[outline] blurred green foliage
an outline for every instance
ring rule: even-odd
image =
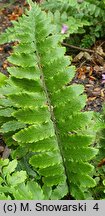
[[[57,31],[61,31],[63,23],[64,25],[65,23],[68,27],[68,31],[65,37],[69,37],[71,40],[72,36],[72,35],[76,34],[80,39],[80,43],[79,45],[83,47],[89,47],[94,44],[97,38],[101,38],[105,36],[105,0],[62,0],[56,0],[58,1],[52,0],[45,0],[41,5],[43,9],[47,11],[51,18],[53,23],[57,26]],[[73,41],[71,42],[75,44],[75,40]]]

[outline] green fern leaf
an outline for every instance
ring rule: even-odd
[[[24,171],[17,172],[19,171],[16,172],[11,175],[13,176],[9,175],[7,175],[7,182],[8,184],[13,186],[13,187],[18,185],[26,180],[26,172]]]
[[[40,76],[39,69],[38,67],[29,67],[31,68],[27,67],[23,68],[21,67],[8,67],[8,71],[13,77],[20,78],[20,79],[24,77],[25,80],[25,78],[29,80],[31,79],[32,80],[39,80]]]
[[[7,108],[5,109],[1,109],[0,112],[0,116],[9,117],[11,117],[12,113],[14,112],[12,111],[16,111],[12,108]]]
[[[3,170],[4,175],[11,174],[13,171],[14,173],[14,171],[17,166],[17,160],[14,160],[10,162],[8,166],[4,167]]]
[[[19,122],[15,120],[10,120],[12,121],[9,121],[5,123],[1,126],[0,132],[3,133],[7,133],[11,131],[15,131],[21,128],[24,128],[25,126],[25,124],[21,122]]]
[[[94,173],[95,178],[97,182],[97,184],[96,186],[93,190],[94,196],[95,194],[95,199],[105,199],[105,170],[104,165],[105,153],[105,105],[103,105],[103,109],[102,109],[101,113],[97,113],[96,118],[97,123],[96,125],[97,131],[96,142],[99,149],[99,151],[97,155],[93,161],[96,168],[95,172]]]
[[[22,143],[26,143],[24,144],[28,143],[37,142],[39,140],[41,140],[47,138],[51,136],[51,137],[54,136],[54,129],[51,121],[48,122],[48,123],[40,125],[39,124],[37,125],[33,125],[26,128],[20,131],[13,136],[13,138],[14,140],[19,142]],[[41,134],[40,132],[41,130]]]
[[[10,98],[14,104],[15,107],[19,107],[26,108],[28,107],[33,108],[41,106],[45,106],[45,105],[47,102],[44,94],[43,93],[39,93],[35,92],[34,94],[27,93],[23,92],[25,93],[16,94],[12,94],[11,93]]]
[[[0,72],[0,87],[5,84],[5,82],[7,79],[7,77],[3,74]]]
[[[64,195],[68,193],[68,189],[66,184],[61,184],[63,185],[59,185],[56,187],[57,188],[53,190],[50,198],[52,199],[50,200],[59,200],[63,197],[66,196]]]
[[[11,197],[10,196],[6,196],[4,193],[0,193],[0,200],[11,200]]]
[[[0,89],[0,94],[2,95],[1,104],[1,115],[6,117],[5,122],[1,123],[1,131],[10,143],[15,143],[15,149],[14,158],[19,147],[26,148],[26,152],[28,151],[32,153],[29,160],[29,164],[33,167],[40,177],[41,186],[35,182],[26,184],[24,183],[19,186],[14,193],[15,199],[40,199],[44,199],[44,196],[41,187],[44,183],[44,188],[50,188],[50,193],[46,192],[45,197],[51,196],[48,199],[59,199],[68,194],[78,199],[82,198],[85,199],[85,193],[88,188],[95,186],[95,182],[92,177],[93,166],[89,164],[90,160],[97,154],[97,149],[91,147],[91,145],[94,141],[95,137],[89,130],[91,129],[90,125],[93,124],[93,112],[83,112],[81,111],[85,105],[87,96],[83,95],[84,89],[82,85],[74,85],[70,84],[75,72],[74,66],[70,66],[70,59],[65,56],[65,49],[61,47],[59,42],[60,38],[54,31],[50,20],[44,12],[42,12],[38,5],[34,3],[30,0],[31,10],[21,17],[18,22],[14,22],[14,34],[10,37],[10,32],[13,32],[12,30],[4,34],[9,34],[9,39],[18,41],[19,43],[14,49],[14,53],[7,59],[14,65],[8,69],[10,75],[6,85]],[[8,180],[10,184],[15,177],[15,173],[10,180],[8,176]],[[37,195],[33,194],[33,188],[35,188]],[[77,188],[78,194],[77,196],[75,192]]]
[[[20,121],[26,123],[33,124],[31,123],[36,124],[37,124],[45,122],[48,122],[50,119],[50,113],[48,112],[47,105],[46,107],[38,108],[30,109],[32,108],[21,109],[13,113],[12,111],[14,117],[15,117]]]
[[[26,196],[28,200],[43,200],[44,198],[43,192],[40,187],[36,182],[29,182],[25,185],[24,183],[19,185],[17,189],[15,190],[13,194],[16,200],[26,200]]]

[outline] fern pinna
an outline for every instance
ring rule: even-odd
[[[2,42],[17,40],[17,46],[14,47],[14,52],[8,59],[12,66],[8,68],[9,76],[6,85],[0,89],[0,93],[1,97],[0,102],[1,128],[0,132],[4,135],[7,145],[15,146],[15,155],[20,147],[25,151],[32,152],[29,162],[32,167],[40,175],[40,185],[53,190],[48,199],[61,198],[68,194],[72,195],[76,199],[86,199],[88,188],[95,186],[95,182],[92,177],[92,171],[94,167],[88,162],[96,155],[97,150],[89,146],[94,140],[94,135],[91,131],[91,126],[93,123],[92,118],[93,112],[81,112],[86,102],[86,97],[83,93],[84,89],[82,85],[68,85],[74,76],[74,67],[70,66],[70,59],[65,54],[65,48],[61,47],[60,42],[60,35],[55,33],[52,25],[45,12],[42,12],[39,6],[29,1],[30,5],[30,10],[17,21],[14,22],[14,27],[7,30],[7,32],[0,36]]]

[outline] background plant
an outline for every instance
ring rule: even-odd
[[[13,199],[20,200],[26,200],[26,198],[30,200],[41,200],[45,198],[44,193],[41,188],[37,183],[32,181],[28,181],[27,177],[29,177],[26,175],[26,171],[16,171],[18,162],[17,161],[16,159],[11,161],[9,161],[9,159],[2,160],[1,158],[0,163],[0,200],[15,200]],[[27,182],[24,181],[26,181],[27,179]],[[34,192],[35,191],[37,192]]]
[[[93,163],[95,167],[95,171],[94,175],[97,182],[97,184],[95,188],[93,189],[93,193],[94,199],[105,199],[105,105],[103,105],[103,109],[101,113],[97,113],[98,130],[96,138],[96,143],[97,147],[99,150],[99,151],[93,162]]]
[[[80,1],[74,0],[61,1],[63,0],[57,0],[56,2],[53,0],[45,0],[42,5],[42,8],[48,12],[52,18],[52,22],[56,24],[58,32],[59,31],[60,32],[62,28],[62,24],[66,24],[68,27],[68,33],[65,37],[69,36],[68,42],[81,45],[83,47],[88,47],[94,44],[97,38],[100,38],[105,36],[105,3],[104,1],[96,0],[90,1],[92,0],[86,0]]]

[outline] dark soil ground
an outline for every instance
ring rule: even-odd
[[[77,69],[76,72],[75,78],[73,79],[73,83],[78,83],[83,84],[85,89],[85,93],[87,94],[87,103],[85,108],[83,109],[88,110],[93,110],[97,112],[100,112],[102,108],[102,105],[105,101],[105,83],[102,82],[102,74],[105,74],[105,45],[104,41],[101,40],[96,42],[96,44],[92,47],[90,51],[87,49],[88,50],[83,50],[80,48],[76,48],[71,47],[67,44],[62,44],[67,47],[67,54],[73,56],[72,64],[76,66]],[[0,33],[5,31],[6,28],[12,25],[11,22],[13,20],[17,20],[19,16],[21,16],[27,6],[25,0],[2,0],[4,1],[0,1]],[[7,71],[7,67],[10,65],[7,60],[7,58],[10,54],[12,50],[11,42],[10,44],[5,44],[1,46],[0,47],[0,72],[4,73],[4,74],[8,75]],[[2,139],[1,140],[2,149],[0,149],[1,153],[3,151],[4,145]],[[81,55],[81,51],[82,53],[82,57],[80,57]],[[39,2],[38,0],[36,1]]]

